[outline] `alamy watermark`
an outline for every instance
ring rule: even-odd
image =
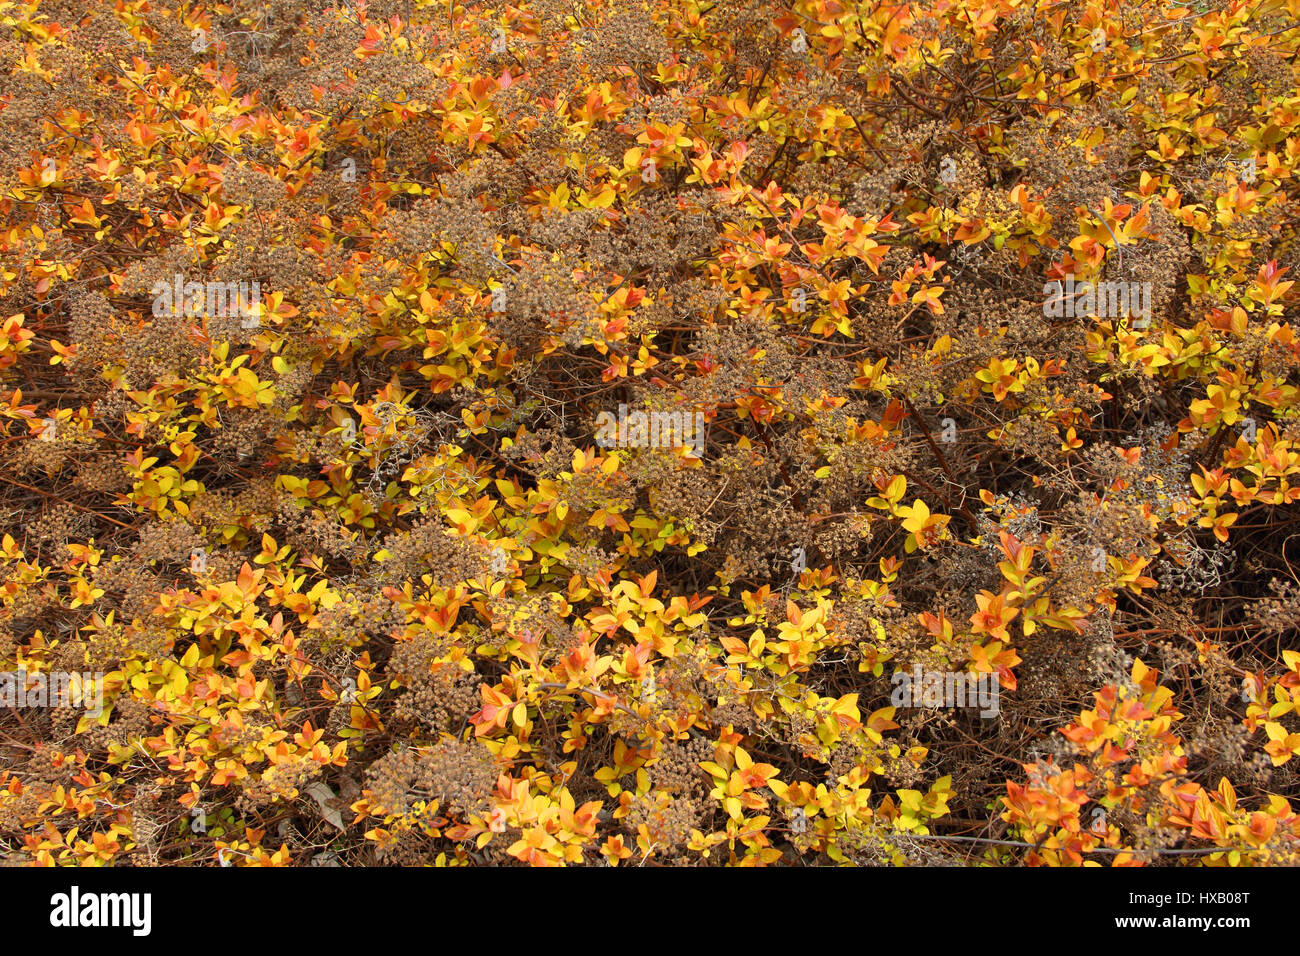
[[[912,672],[900,671],[893,675],[892,682],[895,686],[891,695],[891,703],[896,707],[959,708],[979,708],[980,717],[996,717],[1000,711],[1000,681],[997,674],[980,674],[964,672],[923,671],[919,663],[913,666]]]
[[[33,673],[21,670],[0,672],[0,708],[22,708],[39,707],[84,708],[89,716],[98,717],[103,711],[103,674],[55,671],[48,673]]]
[[[261,286],[258,280],[239,282],[185,282],[182,274],[176,273],[171,283],[160,280],[150,289],[154,298],[152,312],[157,317],[183,314],[189,317],[204,315],[211,317],[239,317],[243,329],[255,329],[260,326],[261,304]]]
[[[69,892],[53,894],[50,899],[51,912],[48,923],[54,928],[119,927],[131,929],[134,937],[150,936],[152,897],[148,892],[97,893],[91,892],[82,893],[78,885],[73,885]]]
[[[617,416],[610,412],[601,412],[597,417],[596,443],[602,448],[627,447],[669,448],[690,445],[696,457],[703,457],[705,445],[705,421],[703,412],[673,411],[634,411],[629,413],[627,404],[620,404]]]
[[[1117,318],[1127,315],[1141,320],[1135,327],[1145,327],[1151,320],[1152,286],[1150,282],[1123,281],[1078,282],[1073,274],[1066,276],[1065,281],[1050,281],[1043,286],[1044,297],[1043,315],[1050,318],[1093,316],[1108,318]]]

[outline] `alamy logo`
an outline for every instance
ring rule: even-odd
[[[151,894],[146,892],[126,893],[80,893],[79,887],[74,885],[68,893],[54,894],[51,898],[50,926],[58,928],[99,927],[131,927],[135,936],[148,936],[151,931]]]
[[[1094,316],[1106,318],[1118,318],[1126,315],[1142,319],[1143,326],[1151,319],[1151,282],[1077,282],[1073,274],[1067,276],[1064,282],[1054,281],[1046,283],[1043,288],[1045,299],[1043,309],[1044,316],[1052,318]]]
[[[243,329],[259,328],[261,311],[261,295],[260,282],[185,282],[181,274],[177,273],[170,284],[164,281],[156,282],[150,291],[154,297],[152,313],[157,317],[183,314],[189,317],[204,315],[211,317],[240,317]]]
[[[982,718],[995,717],[1000,711],[1000,680],[996,674],[978,674],[966,672],[954,672],[922,671],[921,665],[915,664],[912,673],[900,671],[893,675],[892,682],[895,686],[891,695],[891,703],[896,707],[959,708],[978,707]]]
[[[84,708],[91,717],[101,716],[103,703],[103,674],[69,672],[33,673],[21,670],[0,672],[0,707],[15,708],[43,707]]]
[[[611,412],[601,412],[597,417],[596,443],[602,448],[621,447],[642,447],[665,448],[691,446],[696,457],[703,457],[705,424],[703,412],[628,411],[627,404],[620,404],[617,417]]]

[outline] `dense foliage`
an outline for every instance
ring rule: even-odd
[[[0,669],[101,674],[103,705],[0,709],[0,846],[10,861],[43,864],[854,864],[1247,865],[1300,863],[1300,819],[1290,802],[1300,765],[1300,341],[1295,330],[1300,0],[1153,2],[1018,0],[527,0],[497,7],[411,0],[359,4],[0,1],[0,608]],[[997,679],[996,711],[893,704],[899,680],[924,671]],[[692,441],[658,440],[641,425],[668,420],[703,424]],[[1144,299],[1072,293],[1090,282]]]

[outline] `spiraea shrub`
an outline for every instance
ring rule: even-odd
[[[5,0],[0,7],[0,851],[7,862],[47,865],[1274,865],[1300,863],[1300,546],[1300,344],[1294,324],[1300,113],[1298,0],[885,0],[522,0],[517,4]]]

